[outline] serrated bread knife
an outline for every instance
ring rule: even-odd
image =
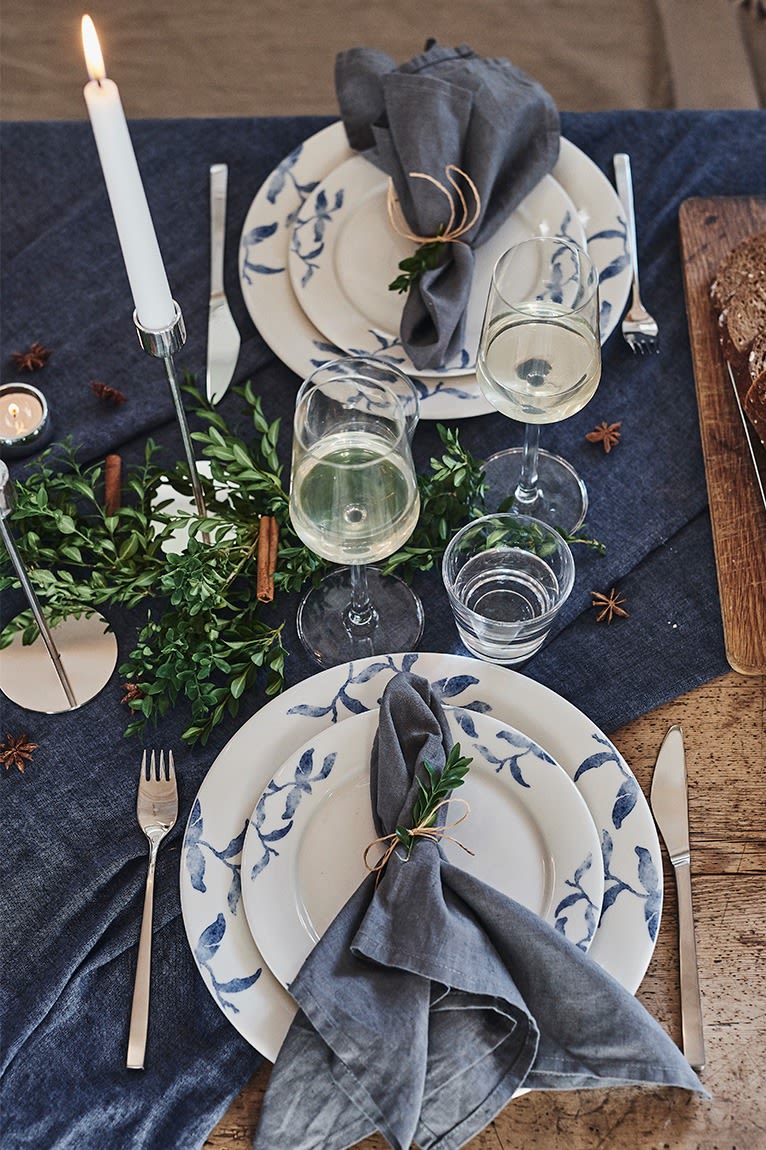
[[[658,754],[651,787],[651,808],[669,854],[675,873],[678,901],[679,931],[679,955],[683,1051],[691,1066],[697,1071],[701,1071],[705,1063],[702,1017],[691,893],[689,828],[686,766],[682,727],[674,725],[669,728]]]
[[[216,164],[210,167],[211,271],[207,353],[206,388],[207,398],[211,404],[216,404],[222,399],[232,379],[240,348],[240,335],[230,311],[224,291],[224,247],[228,169],[226,164]]]

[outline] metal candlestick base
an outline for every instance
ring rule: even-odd
[[[27,709],[51,714],[77,708],[97,694],[110,678],[117,661],[117,645],[115,636],[108,632],[108,623],[99,615],[78,618],[69,617],[52,629],[48,625],[6,520],[12,511],[13,498],[7,465],[0,460],[0,533],[41,635],[32,644],[23,645],[20,631],[9,646],[0,653],[0,688],[7,697]]]
[[[101,614],[78,618],[69,617],[55,627],[47,629],[47,634],[55,647],[59,666],[64,672],[72,697],[71,702],[42,635],[31,644],[23,646],[20,632],[15,636],[10,646],[0,652],[0,689],[6,697],[27,710],[51,714],[77,709],[98,694],[109,680],[116,665],[118,652],[116,639]]]
[[[175,316],[173,323],[165,329],[153,330],[142,326],[135,311],[133,318],[141,347],[149,354],[164,361],[167,377],[175,407],[187,460],[197,513],[201,516],[206,516],[206,507],[190,434],[173,360],[173,353],[184,345],[186,338],[186,331],[179,305],[174,300]]]

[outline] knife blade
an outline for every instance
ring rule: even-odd
[[[749,454],[754,470],[757,488],[765,509],[766,509],[766,464],[764,460],[764,448],[757,436],[744,411],[740,397],[735,375],[730,362],[727,361],[727,368],[737,407],[744,431]]]
[[[231,383],[240,348],[240,335],[232,316],[224,291],[224,247],[228,169],[227,164],[216,164],[210,167],[211,266],[206,377],[206,392],[209,402],[213,404],[220,402]]]
[[[705,1063],[702,1016],[691,893],[687,777],[683,733],[680,725],[672,725],[667,732],[657,758],[651,786],[651,807],[674,869],[678,899],[679,931],[679,955],[683,1051],[692,1067],[699,1072]]]

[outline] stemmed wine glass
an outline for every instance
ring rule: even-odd
[[[477,358],[477,376],[484,396],[502,413],[525,423],[524,445],[492,455],[484,465],[489,508],[511,504],[514,510],[533,516],[565,531],[573,531],[583,523],[588,504],[586,486],[567,460],[539,449],[540,425],[564,420],[584,407],[593,396],[601,377],[598,272],[588,254],[573,242],[559,237],[534,237],[511,248],[499,258],[493,271]]]
[[[349,357],[322,365],[303,383],[296,399],[289,508],[293,528],[314,553],[342,566],[304,596],[297,613],[298,634],[307,650],[320,664],[328,666],[368,655],[415,649],[423,632],[423,609],[419,599],[403,581],[368,565],[393,554],[410,536],[418,520],[420,501],[410,442],[418,414],[417,394],[409,379],[393,367],[362,357]]]

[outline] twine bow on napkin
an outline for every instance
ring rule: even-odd
[[[467,227],[454,242],[444,243],[438,266],[426,268],[410,287],[399,328],[403,345],[417,370],[439,368],[461,352],[464,343],[465,317],[474,270],[474,249],[489,239],[528,193],[555,166],[559,148],[559,116],[553,100],[541,86],[506,60],[480,57],[466,46],[451,49],[430,42],[425,51],[400,67],[386,54],[369,48],[343,51],[336,58],[336,92],[349,143],[390,176],[405,222],[413,236],[433,239],[446,231],[450,209],[445,203],[445,173],[458,171],[476,188],[475,209],[466,216]]]
[[[379,883],[370,874],[333,921],[289,988],[299,1008],[274,1065],[254,1145],[256,1149],[344,1150],[378,1129],[395,1150],[408,1150],[414,1140],[422,1150],[457,1150],[483,1128],[522,1085],[540,1089],[568,1089],[653,1082],[702,1091],[701,1084],[676,1046],[638,1002],[590,958],[538,916],[446,860],[436,835],[419,837],[410,854],[391,852]],[[440,702],[426,679],[403,672],[392,679],[384,692],[370,766],[371,805],[376,832],[383,837],[415,824],[415,803],[431,770],[444,770],[451,739]],[[441,805],[432,825],[444,827],[448,812]]]

